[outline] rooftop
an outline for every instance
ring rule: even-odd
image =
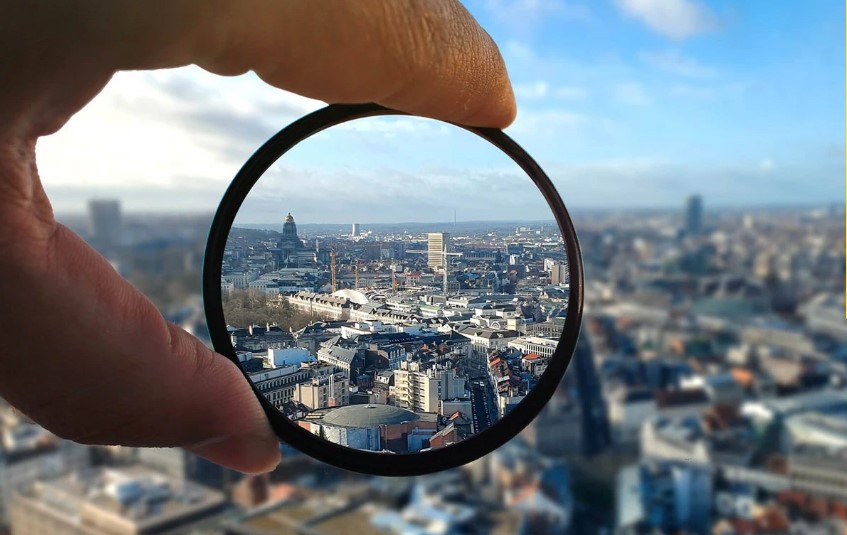
[[[312,414],[321,414],[321,420],[326,424],[344,427],[356,427],[360,428],[375,427],[382,425],[392,425],[421,419],[419,415],[412,411],[389,405],[351,405],[347,406],[316,411]]]
[[[39,482],[21,497],[39,507],[60,515],[75,524],[100,524],[107,518],[112,522],[135,526],[138,532],[155,531],[157,525],[169,524],[180,519],[196,518],[204,512],[211,514],[225,506],[227,500],[222,493],[188,482],[177,482],[155,471],[137,465],[115,469],[102,469],[79,473],[46,482]]]

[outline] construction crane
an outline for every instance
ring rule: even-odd
[[[452,253],[447,251],[447,245],[445,242],[441,254],[442,258],[443,280],[443,290],[445,297],[448,295],[448,274],[449,256],[462,256],[464,253]],[[405,253],[419,253],[428,254],[430,250],[406,250]]]
[[[331,251],[330,255],[331,259],[331,267],[330,265],[331,273],[331,290],[333,293],[337,291],[337,258],[335,244],[331,245]]]
[[[355,281],[355,289],[358,290],[359,288],[359,260],[357,259],[355,263],[355,269],[354,273]]]

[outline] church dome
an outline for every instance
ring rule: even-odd
[[[296,224],[293,217],[289,211],[284,220],[282,234],[284,238],[290,238],[297,239],[297,231]]]

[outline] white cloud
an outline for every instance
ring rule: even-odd
[[[615,100],[622,104],[633,106],[643,106],[651,104],[652,100],[644,88],[638,82],[627,82],[618,85],[614,88],[613,95]]]
[[[575,101],[584,100],[588,94],[583,87],[569,86],[552,87],[548,82],[541,80],[537,80],[533,82],[514,84],[514,90],[515,94],[518,99],[534,100],[543,99],[549,97],[558,99]]]
[[[511,133],[541,135],[541,136],[571,133],[587,128],[596,123],[594,119],[586,115],[566,110],[549,109],[544,111],[533,111],[519,112],[515,122],[506,130]]]
[[[531,83],[516,84],[514,87],[515,96],[519,99],[540,99],[546,97],[549,92],[549,87],[547,83],[543,81],[536,81]]]
[[[43,183],[48,192],[70,186],[100,188],[102,195],[109,195],[110,189],[179,187],[183,177],[195,177],[208,181],[209,187],[226,184],[250,154],[270,136],[294,119],[323,105],[319,102],[272,88],[250,75],[233,78],[217,77],[194,67],[164,71],[119,73],[95,99],[75,116],[57,133],[41,139],[38,145],[38,164]]]
[[[769,158],[763,158],[759,163],[759,169],[764,172],[769,172],[773,170],[775,166],[775,164],[773,160]]]
[[[618,7],[627,15],[644,23],[654,31],[670,38],[680,40],[713,30],[717,26],[715,18],[708,9],[691,0],[615,0]]]
[[[713,78],[717,76],[717,70],[701,63],[694,59],[683,55],[680,52],[673,50],[658,52],[642,52],[639,56],[641,60],[648,65],[658,70],[672,74],[685,77],[703,79]]]

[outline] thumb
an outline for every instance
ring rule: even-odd
[[[0,358],[0,395],[36,422],[62,437],[86,444],[116,444],[135,446],[185,447],[210,460],[236,470],[252,473],[271,470],[280,461],[279,444],[248,382],[234,363],[215,353],[187,333],[164,320],[151,302],[116,273],[109,263],[64,226],[56,224],[44,232],[43,239],[13,240],[0,260],[0,293],[3,297],[0,321],[14,335]],[[24,223],[13,218],[4,222],[5,231]]]

